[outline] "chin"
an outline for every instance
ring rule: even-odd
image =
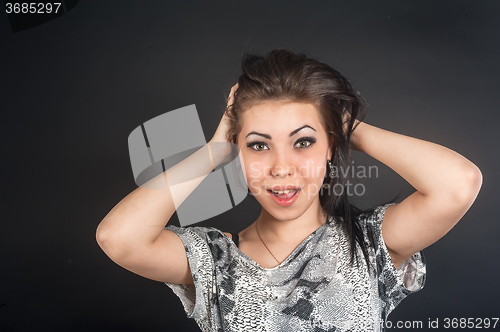
[[[292,211],[276,211],[276,209],[272,210],[265,210],[276,220],[281,221],[285,221],[294,220],[300,217],[305,211],[296,211],[298,210]]]

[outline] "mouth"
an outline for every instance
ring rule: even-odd
[[[290,189],[281,191],[275,190],[268,190],[268,192],[276,197],[281,200],[288,200],[298,194],[298,192],[302,189],[298,188],[294,188],[296,189]]]
[[[285,190],[281,192],[277,192],[272,190],[268,190],[272,199],[278,206],[283,207],[283,208],[292,206],[297,200],[299,196],[298,193],[300,192],[301,188],[294,188],[296,189],[291,189]]]

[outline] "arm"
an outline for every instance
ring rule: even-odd
[[[176,210],[174,202],[182,202],[188,197],[212,170],[207,150],[207,144],[205,146],[178,164],[151,180],[143,187],[139,187],[124,198],[108,213],[98,226],[96,234],[97,242],[106,254],[119,265],[139,275],[155,280],[180,284],[193,284],[192,278],[183,243],[174,232],[164,229],[165,225]],[[177,184],[175,191],[171,190],[166,178],[173,179],[183,178],[186,169],[195,169],[201,176],[196,179]],[[223,156],[218,153],[213,153],[215,167],[222,162]],[[162,185],[164,189],[149,189],[146,187],[155,188],[161,188]]]
[[[396,268],[405,260],[415,253],[431,245],[442,237],[458,222],[471,206],[476,198],[482,184],[482,175],[478,167],[461,155],[441,145],[395,133],[355,120],[359,124],[353,133],[351,140],[351,149],[364,152],[388,166],[412,185],[417,191],[398,204],[394,204],[387,208],[382,225],[383,238]]]
[[[226,115],[221,121],[214,136],[210,142],[199,150],[181,162],[156,177],[143,186],[136,189],[119,202],[106,216],[99,225],[96,232],[97,242],[106,254],[119,265],[139,275],[155,280],[169,283],[182,284],[194,284],[183,243],[174,232],[164,229],[165,225],[176,210],[174,201],[180,204],[190,195],[212,170],[212,166],[207,149],[209,144],[213,142],[224,142],[223,137],[227,129],[226,122]],[[214,168],[228,160],[227,150],[216,148],[217,144],[211,146]],[[175,184],[175,190],[171,190],[167,178],[176,181],[186,178],[186,174],[190,175],[195,174],[195,179]],[[228,102],[232,99],[233,87]],[[149,188],[164,188],[162,189],[147,189]]]

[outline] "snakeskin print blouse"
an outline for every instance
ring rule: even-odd
[[[203,332],[218,332],[227,331],[242,332],[313,331],[317,332],[336,331],[382,331],[389,313],[408,295],[421,289],[425,284],[426,268],[422,252],[416,253],[396,269],[392,262],[382,237],[381,230],[382,218],[387,207],[393,203],[377,206],[373,213],[362,214],[359,218],[367,242],[370,261],[374,268],[370,272],[358,246],[359,264],[350,265],[350,252],[349,239],[339,226],[331,218],[299,244],[288,258],[275,268],[264,268],[240,251],[234,242],[221,231],[212,227],[179,227],[170,225],[165,228],[177,233],[184,245],[195,285],[167,284],[180,299],[187,316],[195,320]]]

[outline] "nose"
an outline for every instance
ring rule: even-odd
[[[271,170],[271,175],[274,177],[285,177],[288,175],[293,175],[294,169],[294,168],[290,163],[285,152],[277,152],[273,160]]]

